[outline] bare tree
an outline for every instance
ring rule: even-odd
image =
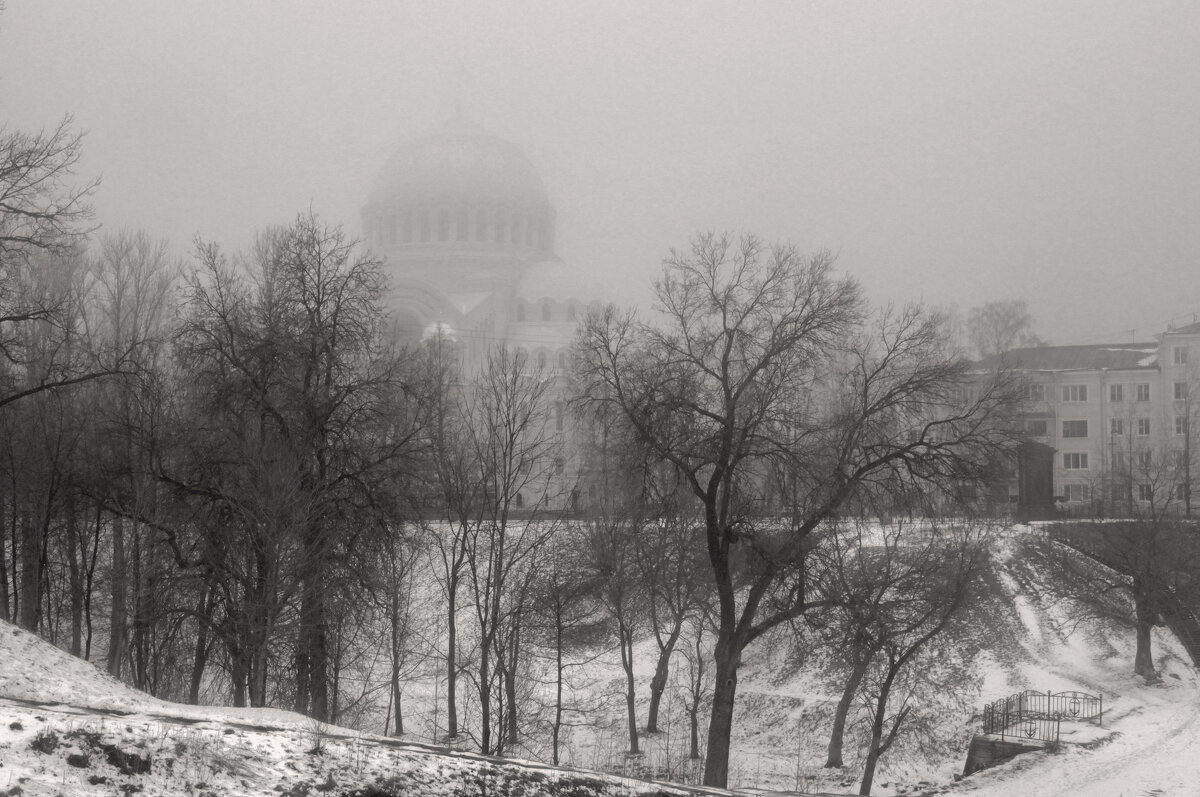
[[[869,794],[878,760],[898,741],[913,707],[908,700],[919,693],[920,673],[908,679],[913,685],[897,697],[898,678],[912,673],[917,661],[967,607],[985,560],[986,525],[965,521],[945,522],[928,519],[919,522],[901,521],[885,524],[848,521],[830,531],[822,552],[826,563],[822,589],[834,605],[836,640],[850,669],[834,718],[826,767],[842,767],[843,734],[852,700],[860,691],[865,695],[870,725],[861,794]],[[898,702],[900,707],[888,713],[888,705]]]
[[[1034,320],[1024,300],[1010,299],[993,301],[971,309],[967,321],[967,332],[970,343],[980,358],[996,357],[1014,348],[1033,347],[1045,344],[1033,331]]]
[[[566,693],[568,670],[594,659],[594,654],[578,658],[577,651],[599,647],[600,640],[608,628],[598,608],[597,585],[589,561],[586,529],[579,524],[566,523],[550,542],[540,559],[531,607],[536,617],[531,629],[534,640],[553,654],[554,699],[553,716],[551,723],[551,763],[560,764],[562,731],[568,726],[567,714],[570,709]]]
[[[810,534],[871,481],[899,478],[936,482],[979,478],[995,450],[1010,439],[996,430],[993,420],[1015,397],[992,382],[974,386],[965,362],[944,347],[939,318],[915,307],[884,314],[876,325],[864,326],[865,311],[858,286],[852,280],[834,278],[829,254],[805,258],[789,246],[768,247],[756,239],[708,235],[697,238],[688,253],[672,253],[655,288],[662,324],[645,323],[609,307],[590,314],[581,332],[579,358],[585,403],[611,406],[628,420],[643,444],[675,469],[699,501],[718,602],[715,680],[704,783],[726,786],[737,672],[743,650],[768,630],[801,615],[812,606],[805,576]],[[785,521],[763,511],[781,498],[778,483],[789,484]],[[775,470],[788,476],[779,481],[767,477]]]
[[[72,130],[73,119],[66,115],[54,129],[32,134],[0,126],[0,264],[7,266],[16,258],[27,257],[34,250],[61,251],[71,248],[90,231],[79,224],[90,220],[92,213],[88,198],[98,184],[98,179],[74,186],[67,184],[82,153],[82,134]]]
[[[330,607],[337,590],[350,588],[356,579],[348,575],[360,537],[380,530],[381,497],[394,488],[401,463],[418,448],[423,417],[407,359],[389,345],[381,303],[385,283],[379,261],[358,255],[342,231],[307,213],[288,227],[265,232],[250,255],[230,265],[216,246],[198,242],[199,267],[190,281],[186,321],[177,345],[196,415],[187,454],[165,462],[158,477],[207,513],[201,561],[216,575],[233,622],[224,638],[235,663],[235,696],[249,683],[252,703],[265,701],[265,652],[280,612],[295,596],[296,608],[294,708],[322,720],[331,717],[330,684],[337,671],[330,649]]]
[[[1177,619],[1187,622],[1200,600],[1200,544],[1196,543],[1194,525],[1159,513],[1121,521],[1083,521],[1054,527],[1048,536],[1027,540],[1027,556],[1040,562],[1045,580],[1041,588],[1071,602],[1078,617],[1106,620],[1135,629],[1136,639],[1133,671],[1150,683],[1158,679],[1152,652],[1152,627]]]
[[[559,497],[553,485],[553,464],[560,447],[549,427],[552,380],[533,365],[524,352],[500,348],[490,354],[482,372],[467,386],[458,411],[464,422],[460,439],[475,488],[463,497],[465,502],[457,520],[465,527],[464,547],[467,577],[473,601],[479,643],[475,683],[480,712],[479,742],[483,753],[498,753],[518,742],[517,678],[519,673],[523,615],[534,583],[536,554],[556,532],[558,515],[554,509]]]

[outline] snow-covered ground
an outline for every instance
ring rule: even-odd
[[[1019,560],[1009,559],[1007,581],[1016,594],[1015,605],[1027,633],[1021,656],[1008,666],[988,664],[989,700],[1027,688],[1057,691],[1071,689],[1104,694],[1106,736],[1086,726],[1077,729],[1063,724],[1063,745],[1059,751],[1025,754],[1005,764],[973,775],[937,793],[989,797],[1081,795],[1087,797],[1147,797],[1161,795],[1200,795],[1200,678],[1182,646],[1166,629],[1154,628],[1153,649],[1162,682],[1150,685],[1132,673],[1133,645],[1132,632],[1094,626],[1075,626],[1052,599],[1029,594]]]
[[[496,761],[323,725],[281,710],[183,706],[158,700],[128,688],[86,663],[6,623],[0,623],[0,795],[105,794],[251,795],[366,794],[366,786],[390,781],[391,794],[449,795],[482,793],[608,795],[673,793],[645,783],[589,773],[565,773],[543,765]],[[1129,630],[1074,624],[1055,600],[1037,591],[1037,577],[1020,558],[1016,539],[1003,546],[992,590],[1005,610],[984,615],[975,632],[986,642],[969,664],[968,712],[942,730],[953,742],[930,756],[885,756],[874,794],[1005,795],[1200,795],[1200,679],[1180,645],[1165,630],[1155,629],[1155,658],[1163,681],[1149,686],[1132,674],[1133,640]],[[853,766],[842,772],[821,769],[826,717],[835,693],[806,666],[792,666],[787,644],[765,644],[749,651],[740,684],[730,779],[743,792],[857,792],[857,774]],[[981,704],[1025,689],[1103,693],[1105,704],[1104,729],[1064,724],[1061,749],[1023,755],[1005,764],[956,781]],[[604,735],[575,738],[576,764],[602,758],[587,748],[608,737],[619,754],[622,730],[618,719]],[[599,663],[595,672],[580,673],[602,691],[612,691],[619,672]],[[646,748],[675,747],[680,733],[642,739]],[[151,760],[149,773],[136,773],[142,757]],[[30,747],[40,736],[44,753]],[[640,666],[650,666],[648,650]]]
[[[498,761],[313,723],[302,716],[280,710],[184,706],[150,698],[9,623],[0,621],[0,795],[193,795],[203,797],[230,795],[399,795],[555,794],[619,796],[681,793],[633,780],[595,774],[566,772],[533,763]],[[381,785],[384,791],[368,791],[368,787]]]

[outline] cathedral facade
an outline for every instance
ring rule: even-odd
[[[362,212],[362,238],[372,252],[385,260],[393,288],[391,308],[402,339],[414,340],[441,333],[458,341],[468,370],[479,368],[492,348],[501,344],[526,351],[531,361],[546,370],[565,372],[570,345],[584,305],[561,258],[556,253],[556,213],[537,170],[517,146],[457,117],[431,133],[402,144],[387,161],[375,179]]]

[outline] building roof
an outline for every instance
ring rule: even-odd
[[[1000,366],[1022,370],[1039,371],[1096,370],[1127,370],[1156,367],[1158,342],[1092,344],[1068,346],[1049,346],[1015,349],[979,363],[981,367],[992,368]]]
[[[517,146],[487,132],[479,126],[460,118],[453,118],[432,133],[406,143],[395,152],[380,171],[370,192],[369,203],[408,202],[496,202],[531,207],[549,207],[549,202],[542,182],[534,166]]]
[[[1200,333],[1200,322],[1195,322],[1181,327],[1167,329],[1167,334],[1195,334]]]

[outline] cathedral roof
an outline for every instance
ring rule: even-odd
[[[370,203],[405,202],[493,202],[530,207],[546,207],[549,202],[541,179],[531,162],[517,146],[464,119],[456,117],[429,134],[405,143],[389,159],[378,174],[370,192]]]

